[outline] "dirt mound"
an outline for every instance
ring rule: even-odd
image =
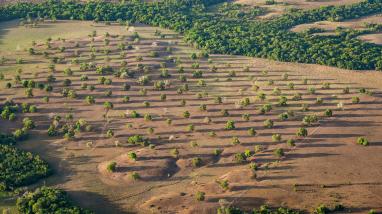
[[[157,181],[165,179],[170,177],[178,171],[178,168],[175,163],[175,159],[168,157],[161,157],[155,156],[155,158],[149,158],[146,154],[143,158],[143,154],[151,153],[143,150],[136,152],[137,157],[136,161],[132,159],[129,153],[124,154],[115,158],[114,160],[106,161],[100,164],[98,168],[101,175],[110,179],[120,181],[126,183],[130,183],[140,181]],[[117,163],[116,164],[116,169],[112,172],[107,169],[109,164],[113,162]],[[139,157],[142,155],[142,158]]]

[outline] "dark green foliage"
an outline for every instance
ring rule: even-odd
[[[33,192],[30,192],[17,199],[17,208],[19,212],[24,214],[45,213],[78,214],[89,214],[93,212],[83,209],[77,206],[73,205],[67,194],[63,190],[55,189],[47,187],[42,187]]]
[[[308,132],[306,128],[302,127],[300,128],[299,128],[296,134],[296,136],[301,137],[306,137],[308,134]]]
[[[115,172],[117,165],[117,163],[116,162],[112,162],[107,165],[107,170],[110,172]]]
[[[192,162],[192,166],[194,167],[198,167],[202,166],[203,163],[201,158],[197,157],[196,157],[194,158],[193,158],[191,162]]]
[[[27,152],[22,151],[14,147],[7,145],[0,145],[0,190],[10,190],[16,187],[18,187],[31,184],[35,182],[39,179],[48,176],[51,172],[49,166],[39,157]]]

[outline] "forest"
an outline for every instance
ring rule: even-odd
[[[324,20],[335,21],[345,20],[382,12],[382,0],[367,0],[353,5],[323,7],[307,11],[293,10],[286,14],[270,20],[260,21],[244,17],[253,15],[252,13],[244,14],[235,17],[230,14],[212,12],[208,10],[209,6],[223,2],[222,0],[184,0],[180,1],[169,0],[161,2],[147,3],[137,1],[114,3],[95,1],[80,3],[73,1],[45,1],[39,4],[21,3],[0,7],[0,20],[4,21],[18,18],[27,19],[39,17],[43,18],[105,21],[127,20],[131,23],[138,22],[171,29],[183,33],[186,41],[198,48],[206,50],[211,53],[241,55],[271,59],[279,61],[318,64],[356,70],[382,70],[382,46],[361,41],[352,34],[345,31],[333,36],[320,36],[290,32],[289,28],[299,24]]]

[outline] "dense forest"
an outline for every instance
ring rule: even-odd
[[[15,188],[31,184],[42,178],[47,176],[51,174],[51,170],[47,163],[38,156],[34,155],[29,152],[26,152],[16,148],[13,145],[16,141],[12,135],[0,134],[0,191],[8,190],[12,190]]]
[[[139,1],[132,1],[116,3],[97,1],[92,1],[85,3],[81,3],[74,1],[48,1],[37,4],[21,3],[4,6],[0,8],[0,20],[3,21],[17,18],[46,17],[54,19],[70,19],[104,21],[127,20],[131,22],[139,22],[172,29],[184,34],[186,41],[195,46],[213,53],[242,55],[266,58],[282,61],[320,64],[349,69],[365,70],[369,69],[382,70],[382,46],[359,41],[354,34],[344,31],[335,36],[320,36],[290,32],[289,28],[299,24],[323,20],[336,21],[354,18],[382,12],[382,0],[366,0],[360,3],[346,6],[329,6],[307,11],[293,10],[280,17],[264,21],[257,21],[246,17],[262,11],[237,15],[228,14],[221,11],[216,13],[208,12],[208,7],[225,1],[221,0],[167,0],[162,2],[147,3]]]

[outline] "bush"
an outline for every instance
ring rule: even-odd
[[[137,156],[136,153],[132,152],[129,152],[128,155],[128,157],[132,160],[136,161],[137,160]]]
[[[254,128],[249,128],[248,130],[248,134],[251,136],[255,136],[257,133]]]
[[[254,171],[256,171],[258,169],[258,165],[254,162],[253,162],[249,164],[249,168],[253,170]]]
[[[283,149],[282,148],[278,148],[274,151],[274,155],[279,158],[284,156],[285,154]]]
[[[327,109],[324,111],[324,115],[328,117],[332,117],[333,115],[333,111],[331,109]]]
[[[303,119],[302,123],[305,125],[309,126],[310,125],[313,123],[316,123],[318,121],[318,117],[315,115],[306,115]]]
[[[282,138],[281,134],[273,134],[272,137],[272,141],[275,142],[280,142]]]
[[[114,135],[114,131],[110,129],[108,129],[106,133],[106,137],[108,138],[112,138]]]
[[[41,187],[33,192],[29,192],[18,198],[16,204],[17,208],[20,213],[30,214],[37,213],[58,213],[85,214],[89,214],[93,212],[83,209],[72,204],[72,202],[69,198],[67,194],[62,190],[45,187]]]
[[[23,129],[18,129],[13,132],[13,135],[15,139],[19,141],[24,140],[26,140],[28,138],[28,134],[26,129],[22,128]]]
[[[301,137],[306,137],[308,134],[308,132],[306,128],[302,127],[300,128],[299,128],[296,134],[296,136]]]
[[[235,129],[235,122],[231,120],[228,120],[225,127],[226,130],[231,130]]]
[[[199,201],[204,201],[205,199],[205,192],[202,192],[198,191],[195,195],[196,200]]]
[[[35,128],[35,124],[34,123],[32,119],[31,121],[31,119],[27,117],[23,119],[23,128],[26,128],[24,129],[29,130]]]
[[[287,145],[291,147],[294,147],[295,145],[295,140],[293,139],[288,139],[287,141]]]
[[[141,177],[138,172],[133,172],[131,175],[131,176],[133,180],[137,180],[141,178]]]
[[[247,160],[246,159],[247,157],[242,153],[236,153],[234,157],[235,162],[238,163],[242,163]]]
[[[360,103],[360,98],[356,96],[354,97],[352,97],[352,102],[353,104],[357,104]]]
[[[228,180],[216,180],[216,182],[223,190],[227,191],[229,188],[229,184]]]
[[[357,140],[357,144],[359,145],[368,146],[369,145],[369,141],[364,137],[359,137]]]
[[[107,170],[110,172],[115,172],[116,171],[117,163],[116,162],[112,162],[107,165]]]
[[[202,164],[202,159],[198,157],[196,157],[192,159],[192,166],[194,167],[198,167],[202,166],[203,162]]]
[[[186,118],[190,118],[190,112],[189,111],[185,111],[184,113],[183,111],[183,117]]]
[[[140,144],[148,144],[149,142],[148,140],[144,138],[140,135],[133,135],[135,136],[130,136],[127,141],[130,144],[135,144],[133,145]]]
[[[267,128],[273,128],[274,124],[274,122],[270,119],[268,119],[264,121],[264,126]]]

